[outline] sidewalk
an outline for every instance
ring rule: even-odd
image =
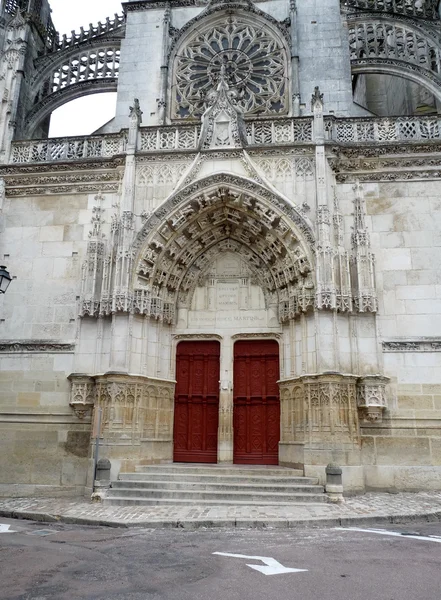
[[[214,527],[222,527],[263,528],[268,527],[289,528],[311,526],[330,526],[369,525],[418,521],[441,521],[441,492],[421,492],[392,494],[380,493],[368,493],[362,496],[349,498],[342,504],[309,504],[286,506],[200,506],[196,505],[180,506],[104,506],[89,501],[85,498],[26,498],[0,499],[0,517],[3,517],[99,526],[165,528],[185,528],[190,529]]]

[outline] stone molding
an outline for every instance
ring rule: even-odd
[[[231,337],[232,340],[249,339],[274,339],[278,340],[282,339],[283,335],[279,333],[270,333],[272,332],[265,333],[261,333],[257,332],[255,333],[239,333],[232,336]]]
[[[172,339],[176,341],[189,340],[222,340],[223,336],[216,334],[199,334],[197,333],[193,334],[178,334],[172,335]]]
[[[0,340],[0,353],[73,353],[75,349],[75,344],[71,343],[62,343],[51,340]]]
[[[79,424],[76,416],[70,413],[54,412],[49,413],[39,412],[0,412],[0,423],[11,423],[18,424],[27,423],[49,425],[68,425]],[[88,422],[86,418],[86,423]]]
[[[383,352],[387,353],[428,352],[441,352],[441,338],[425,338],[427,339],[405,340],[398,340],[384,341],[382,342]]]

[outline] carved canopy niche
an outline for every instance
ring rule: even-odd
[[[254,12],[237,10],[232,14],[223,10],[193,23],[176,43],[171,56],[172,66],[171,97],[171,119],[199,119],[204,111],[206,96],[217,85],[222,68],[224,70],[229,88],[238,93],[238,108],[246,115],[264,115],[285,114],[289,113],[288,76],[288,49],[286,41],[276,23]]]
[[[174,322],[176,306],[189,307],[195,289],[207,275],[207,270],[220,253],[232,253],[238,255],[247,266],[257,284],[263,290],[267,304],[277,304],[280,322],[287,321],[314,305],[314,287],[311,249],[314,241],[308,224],[296,209],[253,182],[229,175],[220,174],[188,186],[156,211],[145,225],[136,242],[139,248],[134,283],[134,308],[136,312]]]

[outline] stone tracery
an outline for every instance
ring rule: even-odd
[[[235,17],[222,15],[222,19],[214,23],[208,23],[197,31],[183,47],[177,51],[174,66],[174,86],[172,110],[172,119],[198,118],[203,114],[205,97],[217,82],[222,68],[225,71],[229,87],[238,91],[239,98],[238,105],[244,114],[286,114],[288,109],[287,68],[286,52],[281,41],[268,28],[255,23],[250,23],[243,17]]]

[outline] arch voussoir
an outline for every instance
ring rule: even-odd
[[[267,303],[278,306],[279,320],[283,322],[312,307],[314,303],[313,260],[313,236],[310,226],[296,208],[259,185],[247,180],[226,174],[212,177],[189,186],[171,198],[154,213],[139,234],[135,243],[138,252],[133,284],[136,312],[158,317],[158,305],[163,310],[163,319],[173,322],[177,307],[189,307],[195,287],[200,284],[211,264],[219,254],[227,252],[237,254],[247,265],[264,293]]]

